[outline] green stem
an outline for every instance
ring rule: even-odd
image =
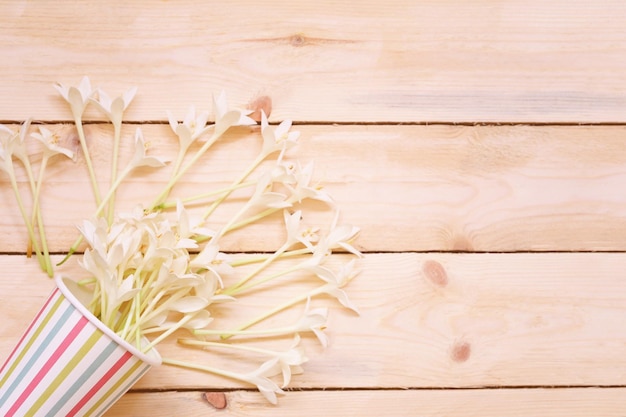
[[[274,213],[279,210],[282,210],[282,208],[268,208],[263,211],[238,222],[231,224],[226,232],[230,232],[255,222]]]
[[[210,237],[212,240],[217,241],[229,231],[230,226],[250,208],[252,200],[248,200],[240,210],[221,228],[216,232],[215,236]]]
[[[45,265],[45,261],[42,257],[42,254],[35,236],[33,226],[28,216],[20,194],[12,162],[9,158],[7,162],[7,172],[9,176],[11,185],[16,198],[16,201],[24,222],[27,229],[29,239],[33,242],[33,246],[35,250],[36,256],[40,264],[42,270],[46,271]]]
[[[99,295],[100,303],[100,320],[104,322],[107,313],[107,296],[101,285],[98,285],[99,291],[100,297]]]
[[[155,297],[154,291],[156,291],[153,287],[153,283],[157,278],[159,274],[159,270],[161,266],[161,262],[150,274],[149,278],[144,284],[140,285],[141,289],[140,294],[142,301],[140,305],[140,311],[144,310],[147,302]]]
[[[231,184],[231,189],[235,187],[244,181],[256,168],[265,158],[265,155],[262,154],[257,157],[249,167],[240,175],[240,177]],[[232,191],[229,191],[211,204],[203,216],[204,220],[208,219],[218,206],[229,196]]]
[[[134,302],[136,294],[132,301],[125,302],[118,310],[119,314],[115,323],[115,326],[110,329],[117,333],[120,338],[125,339],[124,334],[124,329],[125,329],[130,317],[132,316],[132,311],[134,308]]]
[[[136,318],[134,325],[133,331],[139,332],[141,328],[141,324],[147,322],[160,314],[165,309],[167,309],[168,302],[176,301],[184,296],[188,290],[186,288],[182,288],[168,296],[168,300],[161,306],[155,309],[154,308],[158,303],[167,293],[167,289],[161,290],[154,298],[150,298],[150,302],[147,307],[138,309],[136,310],[141,313]],[[144,301],[148,301],[147,297]]]
[[[38,226],[45,264],[47,273],[51,278],[53,275],[53,269],[50,257],[45,230],[41,208],[39,203],[44,174],[49,158],[48,154],[44,154],[40,167],[37,181],[35,187],[33,201],[34,201],[33,206],[32,223],[35,224],[35,221]]]
[[[192,314],[188,314],[176,323],[176,324],[160,335],[143,348],[143,352],[146,352],[153,348],[176,331],[181,328],[195,316]]]
[[[111,188],[115,184],[117,177],[118,164],[119,156],[119,150],[121,138],[121,124],[117,122],[113,123],[114,129],[114,144],[111,167]],[[108,224],[111,225],[113,222],[114,217],[115,199],[115,194],[110,198],[108,206],[107,215]]]
[[[206,372],[217,375],[236,380],[249,383],[249,381],[241,374],[216,368],[178,360],[165,358],[162,358],[162,364],[179,367],[195,370]]]
[[[29,159],[25,157],[26,158],[19,158],[26,171],[33,199],[33,204],[31,216],[31,223],[33,230],[38,229],[42,247],[41,252],[41,257],[38,257],[41,267],[46,272],[49,277],[53,276],[52,267],[46,240],[43,225],[41,211],[39,206],[38,189],[37,184],[35,181],[33,171]],[[47,158],[45,155],[42,161],[42,167],[40,170],[40,182],[47,162]],[[29,254],[32,242],[29,241]]]
[[[212,347],[225,348],[245,351],[264,354],[264,355],[275,356],[280,353],[272,350],[259,348],[252,346],[238,344],[234,344],[219,342],[215,342],[193,339],[178,339],[177,342],[183,345],[201,347]]]
[[[128,166],[120,176],[116,180],[114,184],[112,185],[104,199],[101,201],[94,214],[95,218],[96,217],[100,216],[110,198],[115,195],[116,190],[121,184],[125,178],[129,175],[133,168],[134,167]],[[81,234],[75,241],[68,252],[68,254],[56,265],[59,266],[63,264],[75,253],[84,238]]]
[[[250,283],[233,288],[232,287],[223,291],[222,294],[227,295],[233,296],[257,286],[272,280],[296,271],[303,266],[299,264],[292,267],[276,273],[267,276]]]
[[[267,258],[273,256],[273,254],[269,255],[262,255],[248,258],[244,259],[236,260],[230,262],[231,266],[236,267],[265,261]],[[296,256],[307,254],[311,252],[310,249],[305,247],[305,248],[298,249],[285,252],[281,254],[281,258]]]
[[[42,213],[39,208],[37,211],[37,219],[38,229],[40,234],[41,244],[43,254],[43,258],[45,263],[45,269],[49,277],[53,277],[54,273],[53,268],[46,237],[45,230],[43,223],[43,218]]]
[[[270,337],[277,336],[294,333],[297,330],[292,326],[287,326],[285,327],[276,328],[270,329],[252,329],[240,330],[234,329],[230,330],[206,329],[199,329],[192,331],[196,335],[204,335],[202,336],[210,335],[221,336],[226,334],[233,336],[265,336]]]
[[[224,293],[228,293],[230,291],[235,291],[261,272],[262,271],[275,260],[280,257],[282,253],[283,253],[291,246],[291,242],[287,242],[282,246],[270,256],[265,259],[258,267],[247,275],[234,285],[226,289]]]
[[[101,196],[99,188],[87,144],[82,124],[81,115],[75,115],[75,123],[77,130],[81,147],[85,160],[88,170],[90,178],[95,201],[96,205],[100,205],[101,201]]]
[[[183,149],[184,148],[180,147],[177,156],[173,169],[173,175],[177,174],[181,166],[185,156],[188,149],[188,146]]]
[[[221,135],[217,135],[214,133],[203,145],[196,153],[188,163],[176,173],[172,177],[168,183],[165,188],[155,199],[151,207],[152,211],[165,200],[175,185],[186,172],[202,157]]]
[[[258,182],[256,181],[248,181],[235,186],[230,186],[215,190],[210,192],[189,197],[179,200],[183,203],[187,203],[211,197],[229,192],[254,185]],[[177,203],[172,201],[163,203],[155,207],[157,209],[168,209],[176,207]]]
[[[302,295],[297,296],[290,300],[280,305],[241,325],[236,328],[237,331],[245,330],[254,325],[286,309],[324,292],[325,285],[308,292]],[[227,339],[234,335],[231,333],[226,333],[221,335],[221,339]]]

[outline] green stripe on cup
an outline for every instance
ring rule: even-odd
[[[68,376],[84,358],[95,344],[103,335],[101,332],[94,332],[87,340],[80,350],[79,350],[59,373],[28,411],[27,415],[34,415],[50,397]]]
[[[59,332],[62,329],[74,310],[73,306],[67,302],[69,304],[61,316],[54,325],[46,337],[41,342],[40,340],[37,348],[16,378],[7,390],[2,398],[0,398],[0,404],[4,404],[8,398],[19,385],[24,378],[31,370],[39,357],[42,356],[44,350],[48,349],[51,341]],[[46,316],[46,320],[53,316],[52,312]],[[60,299],[61,302],[66,301],[62,296]],[[23,358],[24,355],[20,354],[19,359]],[[41,328],[45,327],[45,323],[42,323]],[[31,338],[34,342],[35,337]]]
[[[57,292],[56,295],[58,297],[54,304],[50,310],[46,315],[41,323],[37,327],[35,331],[23,348],[20,348],[20,352],[18,356],[14,359],[12,364],[6,372],[4,376],[0,382],[0,387],[3,386],[7,379],[11,376],[15,369],[21,362],[23,358],[30,349],[32,345],[37,339],[40,334],[46,327],[51,318],[58,309],[63,301],[65,297],[62,297],[61,293]]]

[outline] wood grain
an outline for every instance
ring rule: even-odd
[[[622,276],[626,266],[626,258],[618,253],[556,254],[369,254],[361,262],[362,273],[345,289],[361,311],[360,317],[339,308],[337,303],[321,298],[318,302],[331,308],[328,330],[331,346],[324,351],[315,340],[307,337],[304,342],[311,359],[304,374],[293,376],[293,388],[429,388],[522,386],[613,386],[623,384],[625,329],[616,318],[626,315],[626,284]],[[0,358],[7,354],[51,289],[52,283],[38,271],[35,262],[18,256],[1,256],[0,270],[13,272],[0,275],[0,297],[4,323],[0,333]],[[240,387],[236,382],[164,366],[152,370],[135,387],[141,389],[186,389]],[[304,292],[304,288],[296,286],[293,293],[286,287],[262,293],[263,301],[243,300],[240,308],[226,307],[215,323],[216,328],[226,328],[223,323],[239,323],[270,305]],[[246,363],[235,355],[218,356],[210,352],[176,348],[171,341],[158,349],[163,356],[181,358],[244,370]],[[61,273],[78,278],[85,277],[75,265],[61,269]],[[296,319],[300,310],[296,308],[284,320]]]
[[[216,416],[224,415],[235,416],[300,416],[304,417],[324,415],[329,416],[364,416],[369,415],[382,416],[460,417],[471,416],[494,417],[556,417],[561,416],[582,417],[586,416],[623,417],[625,409],[623,399],[626,394],[623,388],[611,389],[588,388],[584,389],[557,389],[439,390],[332,391],[292,392],[280,398],[278,407],[266,407],[260,394],[242,391],[226,392],[227,408],[223,410],[215,410],[202,399],[202,392],[128,393],[110,411],[107,416],[123,417],[140,416],[168,417],[174,415],[179,417]]]
[[[72,1],[42,2],[6,0],[0,3],[0,60],[0,97],[11,98],[1,115],[2,120],[22,120],[29,117],[46,120],[66,120],[70,116],[51,88],[52,82],[77,83],[84,74],[114,95],[137,84],[142,94],[128,116],[134,120],[163,120],[168,109],[180,114],[190,105],[208,106],[211,95],[226,90],[235,104],[244,105],[262,95],[269,95],[275,104],[274,120],[289,118],[302,121],[345,122],[624,122],[626,115],[626,27],[626,5],[620,1],[571,2],[563,0],[549,2],[508,0],[483,2],[417,2],[406,0],[360,2],[358,9],[347,3],[329,1],[276,4],[249,1],[229,2],[228,6],[192,1],[163,2],[85,1],[78,6]]]
[[[290,155],[303,163],[315,161],[314,182],[320,181],[342,208],[342,221],[360,226],[362,230],[357,245],[363,251],[611,251],[626,249],[626,192],[623,185],[626,181],[626,128],[619,126],[436,126],[299,126],[302,144]],[[43,191],[42,202],[53,251],[67,251],[77,234],[76,227],[95,210],[84,163],[80,157],[75,165],[66,160],[52,161]],[[188,196],[227,186],[256,156],[261,143],[257,128],[246,128],[224,138],[197,167],[184,177],[178,196]],[[0,200],[8,202],[0,206],[0,233],[14,238],[0,240],[0,252],[25,252],[26,236],[4,172],[0,172]],[[169,170],[141,170],[120,190],[120,209],[129,210],[137,203],[149,204],[168,178]],[[224,249],[231,251],[265,251],[282,244],[281,216],[275,216],[263,225],[256,226],[224,243]],[[88,125],[87,130],[102,188],[106,189],[109,176],[110,133],[108,125]],[[142,125],[152,155],[174,158],[177,143],[166,125]],[[305,220],[319,226],[329,221],[329,212],[319,205],[305,206],[312,210]],[[70,126],[50,125],[50,129],[59,133],[61,142],[75,147],[76,135]],[[235,203],[214,214],[211,226],[217,229],[235,209]],[[125,131],[123,160],[130,157],[132,139],[136,126],[128,125]]]
[[[332,308],[328,332],[332,344],[324,351],[310,337],[303,340],[310,358],[304,374],[293,377],[292,390],[273,408],[258,393],[232,381],[167,367],[155,368],[106,415],[111,417],[228,415],[239,416],[506,416],[625,416],[624,396],[626,287],[624,283],[626,220],[626,3],[613,0],[587,2],[520,0],[415,2],[410,0],[347,2],[322,1],[260,2],[241,0],[218,4],[188,0],[169,2],[0,0],[0,122],[18,123],[30,116],[56,132],[64,144],[77,147],[69,111],[52,87],[53,83],[77,84],[84,74],[112,96],[138,85],[140,93],[127,112],[122,159],[129,159],[134,129],[141,126],[154,154],[174,156],[176,140],[168,133],[166,110],[182,120],[189,106],[211,111],[211,97],[224,89],[233,105],[245,107],[265,96],[271,103],[271,121],[296,120],[303,135],[297,158],[316,163],[315,175],[342,207],[342,221],[362,227],[356,246],[367,254],[361,265],[363,271],[346,289],[363,314],[359,317],[338,308],[332,299],[317,300]],[[0,363],[8,353],[53,286],[25,255],[25,234],[4,173],[0,174]],[[83,158],[75,164],[52,163],[42,195],[45,220],[53,251],[65,252],[76,236],[76,225],[94,210]],[[259,151],[258,127],[227,136],[204,162],[186,176],[176,196],[185,196],[227,185]],[[240,258],[245,252],[270,251],[282,242],[278,215],[243,233],[229,237],[221,248]],[[167,170],[136,172],[120,193],[120,210],[147,201],[165,182]],[[104,189],[108,183],[110,140],[101,116],[89,108],[85,115],[89,140]],[[217,366],[244,366],[240,357],[177,349],[172,338],[159,349],[163,355],[210,362]],[[298,285],[257,302],[244,302],[223,315],[227,324],[259,311],[269,302],[304,289]],[[316,204],[304,220],[311,225],[324,224],[329,214]],[[227,407],[215,410],[202,396],[214,391]],[[235,201],[210,219],[218,226],[235,208]],[[58,271],[71,276],[81,275],[75,258]],[[26,189],[24,172],[19,173],[21,188]],[[296,317],[296,309],[281,318]]]

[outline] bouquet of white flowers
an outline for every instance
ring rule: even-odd
[[[313,165],[289,159],[288,151],[298,143],[299,133],[292,131],[290,120],[271,126],[264,112],[260,116],[262,144],[258,155],[230,186],[185,197],[170,198],[179,181],[231,127],[256,124],[249,111],[229,108],[223,93],[213,100],[214,122],[209,124],[209,114],[190,109],[182,124],[169,113],[169,125],[179,144],[178,153],[170,163],[161,157],[148,155],[148,145],[139,127],[134,136],[134,154],[125,166],[119,167],[123,115],[137,92],[134,88],[114,100],[102,91],[93,89],[86,76],[78,87],[55,86],[70,107],[90,181],[95,205],[94,215],[77,226],[80,232],[66,259],[78,255],[86,276],[63,281],[86,309],[117,337],[143,354],[153,352],[156,346],[175,332],[185,328],[189,333],[178,338],[180,348],[199,348],[214,352],[229,349],[250,353],[250,359],[258,361],[257,366],[246,369],[218,369],[206,364],[158,357],[163,364],[205,371],[256,386],[270,402],[276,403],[277,395],[307,360],[300,342],[300,334],[312,332],[325,347],[327,341],[324,331],[328,309],[314,306],[314,298],[321,296],[334,297],[344,306],[357,312],[343,288],[358,272],[354,261],[362,255],[351,243],[359,231],[356,227],[339,223],[339,211],[331,196],[318,184],[312,184]],[[0,125],[0,168],[8,177],[29,236],[29,251],[35,254],[43,270],[52,277],[57,274],[50,259],[40,204],[40,193],[48,162],[57,154],[74,160],[75,152],[61,144],[60,138],[41,124],[35,133],[27,120],[17,132]],[[245,233],[246,227],[283,213],[285,242],[272,253],[230,255],[220,251],[221,238],[232,233]],[[107,191],[101,190],[83,126],[83,115],[88,105],[93,105],[103,113],[112,125],[111,179]],[[170,178],[153,200],[128,212],[116,211],[116,193],[133,171],[140,167],[167,167]],[[273,299],[263,313],[233,327],[220,327],[220,310],[252,297],[258,297],[257,305]],[[312,227],[301,224],[309,199],[322,202],[329,212],[327,224]],[[267,297],[268,291],[290,285],[290,279],[301,284],[304,278],[308,282],[306,291],[276,303],[276,297]],[[244,190],[249,190],[237,208],[216,228],[211,215],[236,192],[238,202]],[[269,327],[259,324],[294,306],[302,306],[303,312],[296,321]],[[4,390],[6,396],[18,394],[10,375],[18,366],[5,365],[0,372],[0,409]],[[286,350],[276,350],[244,342],[279,337],[293,339],[293,344]],[[16,177],[17,162],[28,176],[31,206],[30,212]],[[352,253],[355,257],[341,265],[327,260],[337,251]],[[31,138],[39,142],[38,167],[33,164]],[[272,378],[282,374],[282,385]]]

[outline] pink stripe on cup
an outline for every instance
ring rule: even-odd
[[[33,379],[5,416],[8,417],[15,415],[15,413],[32,393],[37,386],[71,344],[88,322],[87,318],[82,315],[78,322],[58,347],[42,368]]]
[[[66,417],[70,417],[75,416],[96,393],[116,374],[133,355],[130,352],[126,351],[123,355],[103,376],[86,394],[74,407],[73,409],[69,411]]]
[[[55,297],[60,289],[56,288],[49,297],[42,308],[39,311],[36,316],[31,323],[20,339],[7,359],[0,369],[0,373],[1,375],[5,368],[6,367],[20,347],[31,330],[38,321],[41,316],[46,309],[49,304]]]

